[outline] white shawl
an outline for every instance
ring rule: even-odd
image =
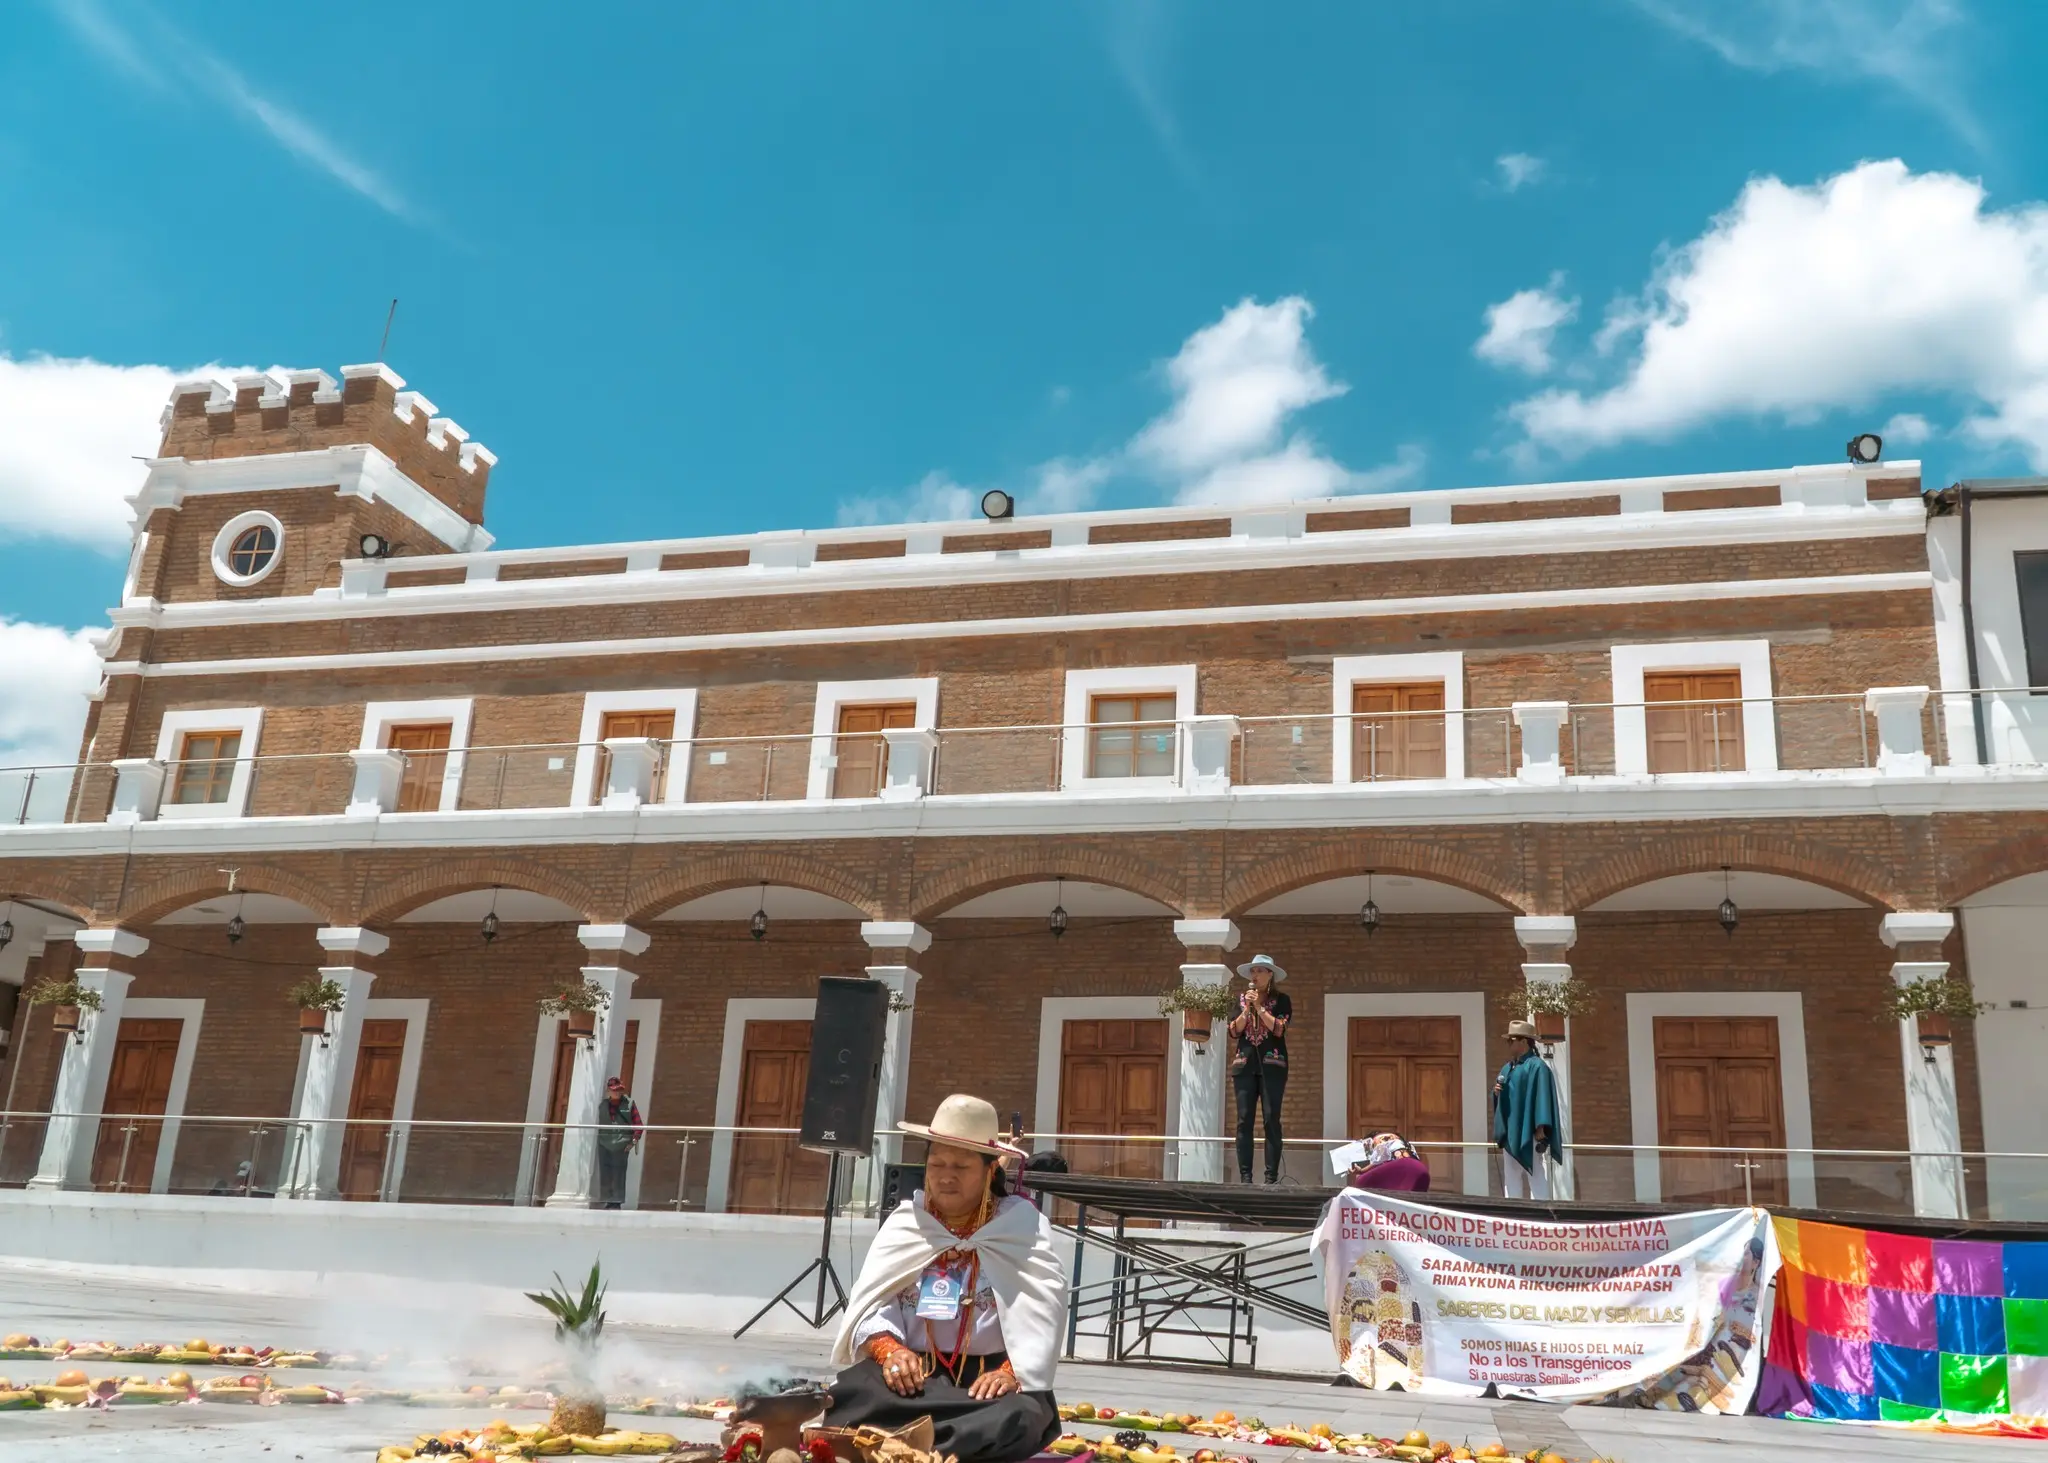
[[[1051,1390],[1067,1303],[1067,1276],[1056,1251],[1048,1219],[1027,1201],[1002,1205],[991,1219],[968,1238],[957,1237],[926,1210],[921,1192],[886,1218],[857,1277],[834,1348],[833,1365],[844,1367],[855,1361],[854,1330],[860,1322],[917,1278],[939,1255],[950,1249],[978,1251],[982,1277],[994,1294],[1007,1353],[1022,1391]]]

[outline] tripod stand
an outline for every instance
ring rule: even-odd
[[[741,1337],[779,1304],[786,1306],[813,1330],[819,1329],[846,1307],[848,1300],[845,1288],[837,1274],[830,1255],[833,1223],[837,1207],[840,1154],[834,1150],[830,1158],[819,1255],[752,1317],[734,1333],[735,1340]],[[791,1296],[814,1272],[818,1276],[814,1307],[807,1314]],[[825,1301],[828,1282],[836,1297],[829,1309]]]

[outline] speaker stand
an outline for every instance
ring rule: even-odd
[[[820,1329],[849,1304],[847,1292],[836,1271],[830,1254],[833,1224],[836,1215],[840,1154],[834,1150],[830,1158],[819,1255],[733,1334],[735,1339],[742,1337],[778,1305],[784,1305],[813,1330]],[[791,1297],[814,1273],[817,1277],[815,1301],[808,1313]],[[828,1283],[836,1298],[828,1308],[826,1298]]]

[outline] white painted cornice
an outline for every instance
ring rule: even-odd
[[[488,549],[493,539],[482,527],[470,523],[402,471],[393,460],[372,445],[354,444],[300,452],[205,459],[171,458],[150,459],[144,485],[129,499],[138,529],[160,508],[178,509],[189,496],[303,490],[333,485],[341,496],[388,503],[458,554]]]
[[[326,588],[304,596],[123,607],[114,623],[161,630],[411,616],[435,616],[804,594],[865,592],[1119,578],[1537,555],[1565,557],[1596,553],[1917,536],[1924,531],[1924,511],[1916,498],[1845,507],[1777,507],[1338,531],[1286,538],[1244,536],[1129,544],[1072,544],[1053,548],[810,562],[815,546],[798,536],[778,536],[770,547],[806,549],[804,555],[766,554],[777,562],[713,569],[658,570],[665,554],[764,546],[767,536],[411,557],[370,566],[346,560],[343,572],[375,567],[379,587],[371,595]],[[503,566],[570,560],[627,560],[624,573],[500,581]],[[470,579],[451,585],[381,587],[388,573],[461,569]]]
[[[108,662],[105,673],[149,678],[236,675],[637,656],[731,650],[976,637],[1016,636],[1290,621],[1366,619],[1422,615],[1471,614],[1651,603],[1683,603],[1821,595],[1932,591],[1932,576],[1924,571],[1435,596],[1210,606],[1116,612],[814,627],[715,634],[622,638],[589,641],[424,647],[405,650],[167,662]],[[140,609],[124,609],[120,616],[140,615]]]

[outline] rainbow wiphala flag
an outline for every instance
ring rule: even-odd
[[[1949,1422],[1966,1425],[2048,1417],[2048,1243],[2007,1243],[1927,1238],[1774,1217],[1781,1263],[1758,1406],[1766,1414],[1864,1422]]]

